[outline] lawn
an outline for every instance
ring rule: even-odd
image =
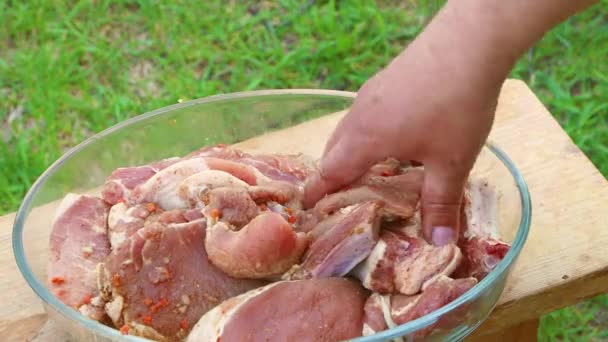
[[[64,151],[91,135],[129,117],[186,99],[236,91],[273,88],[321,88],[355,90],[417,34],[438,6],[437,1],[259,1],[176,1],[162,4],[157,1],[6,1],[0,1],[0,214],[15,210],[32,182]],[[608,0],[572,18],[553,30],[518,62],[511,76],[525,81],[548,107],[568,133],[604,175],[608,175],[608,15],[605,10]],[[608,332],[600,327],[607,324],[608,297],[600,296],[588,302],[552,313],[543,318],[539,335],[544,340],[608,340]]]

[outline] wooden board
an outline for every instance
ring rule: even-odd
[[[542,314],[598,294],[608,292],[608,187],[606,180],[575,145],[536,97],[522,81],[508,80],[503,87],[499,101],[496,122],[489,138],[508,154],[523,174],[529,186],[533,204],[533,217],[531,230],[525,246],[494,312],[474,334],[477,338],[535,318]],[[23,279],[18,271],[13,258],[10,237],[14,215],[0,216],[0,302],[0,336],[9,340],[21,341],[35,334],[45,322],[45,315],[39,300]],[[255,151],[276,152],[276,146],[281,146],[281,152],[304,152],[313,156],[319,156],[326,140],[343,113],[337,113],[284,130],[268,134],[239,144],[242,148]],[[35,224],[46,225],[52,215],[52,207],[36,209],[36,215],[32,215]]]

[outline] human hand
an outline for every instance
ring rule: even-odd
[[[463,60],[464,56],[455,52],[450,55],[436,54],[429,45],[428,37],[422,36],[420,40],[416,41],[386,68],[364,84],[360,90],[349,112],[339,124],[328,143],[321,161],[320,173],[311,179],[305,190],[305,204],[311,206],[323,196],[353,181],[365,173],[372,165],[389,157],[393,157],[403,161],[414,160],[424,164],[425,174],[421,200],[422,208],[423,232],[427,240],[437,245],[444,245],[458,237],[460,205],[464,183],[491,129],[498,95],[505,73],[494,71],[492,75],[488,74],[492,67],[483,67],[472,61]]]
[[[483,1],[464,0],[456,2],[448,2],[410,46],[390,64],[361,87],[350,111],[339,124],[327,145],[321,161],[320,173],[310,179],[305,188],[305,205],[310,206],[325,195],[357,179],[375,163],[391,157],[406,161],[413,160],[424,163],[425,175],[422,193],[422,216],[423,232],[427,240],[437,245],[443,245],[457,238],[461,198],[464,183],[491,129],[500,87],[516,60],[549,29],[579,11],[598,1],[592,0],[554,2],[550,0],[529,1],[523,0],[504,1],[496,0]]]

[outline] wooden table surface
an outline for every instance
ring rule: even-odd
[[[608,182],[571,140],[527,86],[522,81],[508,80],[503,87],[499,101],[496,120],[490,139],[507,153],[522,173],[529,187],[533,205],[532,225],[528,239],[495,310],[485,323],[475,332],[476,336],[495,332],[536,318],[545,313],[608,291],[608,192]],[[38,299],[23,279],[15,263],[12,251],[11,236],[14,213],[0,218],[0,312],[0,336],[6,340],[23,341],[34,335],[46,321],[46,316]],[[273,152],[279,143],[283,152],[300,151],[316,156],[321,153],[324,143],[343,113],[338,113],[307,122],[289,129],[268,134],[240,144],[244,149]]]

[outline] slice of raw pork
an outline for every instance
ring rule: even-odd
[[[106,306],[107,313],[117,327],[126,327],[130,333],[155,338],[177,341],[185,337],[192,327],[205,312],[227,299],[266,284],[259,281],[233,279],[209,263],[205,247],[205,217],[191,222],[175,223],[164,223],[160,221],[149,224],[132,235],[118,247],[113,250],[105,262],[100,283],[109,302]]]
[[[228,300],[204,315],[196,325],[188,337],[186,342],[200,342],[289,341],[334,342],[361,336],[363,313],[363,306],[368,294],[357,282],[343,278],[325,278],[308,280],[276,282]]]
[[[387,329],[392,328],[416,319],[428,314],[450,303],[477,284],[476,278],[454,279],[445,276],[441,276],[431,284],[420,294],[411,296],[399,295],[382,295],[374,292],[367,300],[364,308],[365,314],[364,318],[363,335],[368,336]],[[435,324],[416,333],[414,337],[418,338],[422,338],[430,334],[434,330]]]
[[[327,230],[323,232],[317,232],[317,236],[312,242],[304,257],[303,263],[296,265],[284,275],[284,279],[301,279],[335,277],[344,276],[369,255],[378,240],[381,217],[379,213],[381,206],[379,202],[372,201],[361,203],[344,209],[341,219],[332,225],[326,225]]]
[[[462,255],[459,248],[453,244],[437,247],[428,243],[422,238],[419,223],[415,216],[413,225],[409,224],[402,226],[396,224],[390,229],[384,229],[378,242],[369,256],[353,270],[352,274],[359,279],[366,288],[379,293],[400,293],[406,295],[413,295],[424,289],[441,276],[450,276],[462,261]]]
[[[50,237],[50,256],[47,268],[48,285],[54,295],[65,304],[96,320],[104,319],[103,300],[98,296],[96,267],[103,261],[110,251],[110,244],[108,239],[106,223],[110,206],[100,198],[84,195],[68,194],[62,201],[56,212]]]

